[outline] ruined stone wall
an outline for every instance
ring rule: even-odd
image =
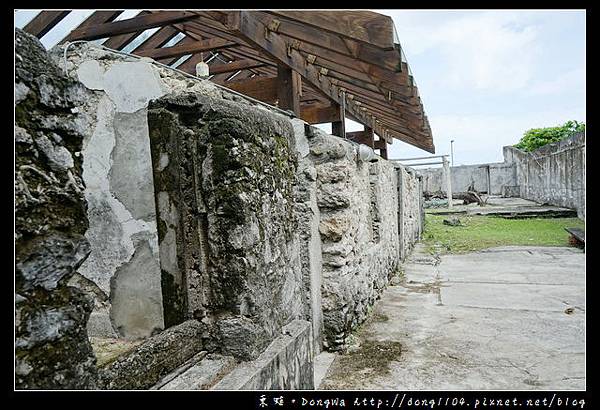
[[[409,254],[412,249],[414,244],[418,241],[422,233],[424,216],[422,212],[423,208],[422,201],[422,180],[419,174],[413,169],[397,166],[396,170],[400,196],[398,211],[398,221],[400,240],[399,239],[400,253],[400,259],[403,260]]]
[[[90,253],[90,246],[84,235],[88,226],[85,201],[83,193],[81,149],[84,140],[91,133],[90,118],[78,109],[89,96],[84,87],[67,77],[48,57],[41,43],[35,37],[16,29],[15,80],[15,340],[15,385],[17,389],[74,389],[95,388],[97,381],[95,359],[85,328],[94,303],[86,294],[69,283],[77,269]]]
[[[570,137],[552,144],[548,144],[532,152],[528,153],[510,146],[504,147],[504,155],[506,160],[515,166],[517,183],[522,198],[553,205],[576,209],[580,218],[585,219],[585,133],[579,133]]]
[[[209,95],[221,95],[210,82],[190,81],[181,75],[155,65],[150,59],[139,59],[109,52],[91,44],[72,44],[67,51],[67,73],[91,91],[90,96],[80,108],[93,116],[93,133],[83,142],[83,178],[86,184],[85,195],[88,205],[89,227],[85,234],[91,245],[91,255],[80,268],[78,285],[96,296],[96,302],[88,326],[89,336],[135,339],[145,338],[164,329],[165,323],[163,308],[160,259],[168,260],[168,255],[160,255],[158,240],[147,114],[148,101],[178,90],[186,89]],[[64,66],[64,45],[52,50],[51,54],[59,65]]]
[[[254,359],[281,331],[282,326],[303,315],[302,282],[298,250],[297,220],[294,211],[295,156],[293,130],[286,118],[263,110],[193,93],[162,98],[150,103],[149,122],[159,222],[159,241],[162,254],[177,255],[168,264],[164,263],[163,281],[171,281],[171,285],[163,287],[165,303],[174,309],[164,311],[176,322],[191,316],[213,326],[213,336],[221,351],[245,360]]]
[[[262,364],[272,370],[260,369],[242,385],[256,387],[310,388],[313,356],[324,346],[330,349],[344,348],[349,334],[359,326],[422,230],[421,184],[417,174],[377,157],[371,161],[360,160],[357,144],[324,133],[302,122],[214,86],[208,81],[193,79],[147,60],[114,54],[91,44],[73,44],[67,52],[66,74],[84,84],[88,96],[76,106],[89,120],[75,164],[80,167],[87,209],[81,211],[90,223],[79,228],[90,244],[91,254],[69,281],[93,299],[87,310],[94,309],[87,328],[90,336],[148,339],[133,353],[124,356],[102,372],[102,387],[129,386],[145,387],[172,369],[159,369],[159,362],[144,367],[141,358],[149,348],[171,341],[170,331],[183,322],[198,323],[202,341],[172,363],[179,363],[201,349],[252,362],[251,369]],[[138,386],[127,377],[142,371],[153,376]],[[285,334],[291,323],[302,323],[295,334]],[[53,53],[56,62],[64,65],[62,48]],[[26,89],[16,85],[16,92],[26,95]],[[43,114],[42,121],[52,121],[50,113]],[[279,364],[283,357],[295,363]]]
[[[370,307],[387,284],[398,263],[399,249],[398,222],[398,197],[395,167],[387,161],[368,162],[360,160],[357,145],[343,139],[325,134],[315,129],[306,138],[308,153],[307,158],[313,163],[304,171],[315,183],[315,192],[319,223],[318,228],[321,239],[322,284],[321,288],[324,347],[331,349],[344,348],[348,335],[365,319]]]

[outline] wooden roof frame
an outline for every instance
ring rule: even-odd
[[[170,65],[184,56],[191,56],[177,68],[195,75],[195,64],[212,56],[209,66],[211,74],[210,80],[281,108],[291,110],[309,123],[332,122],[333,132],[363,143],[371,138],[370,145],[384,152],[386,143],[374,141],[374,134],[389,144],[398,139],[432,153],[435,152],[431,130],[415,83],[398,44],[394,42],[394,27],[391,17],[368,11],[295,11],[197,10],[175,11],[145,10],[132,18],[115,21],[123,10],[103,10],[95,12],[70,32],[63,41],[106,39],[104,46],[121,50],[147,29],[159,29],[132,50],[133,54],[152,58]],[[23,29],[40,38],[69,14],[69,10],[41,11]],[[365,132],[345,134],[344,117],[358,121],[365,126]],[[184,38],[168,48],[164,45],[181,32]]]

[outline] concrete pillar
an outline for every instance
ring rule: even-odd
[[[404,212],[403,183],[403,170],[400,166],[396,167],[397,179],[398,203],[398,233],[399,247],[399,251],[400,261],[404,260],[405,256],[404,251],[404,240],[405,242],[404,233],[404,225],[403,216]]]
[[[446,157],[443,157],[443,165],[444,175],[446,186],[446,190],[448,201],[448,208],[452,208],[452,198],[451,177],[449,163]]]

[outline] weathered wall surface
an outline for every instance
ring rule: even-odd
[[[524,152],[509,146],[504,148],[504,155],[507,162],[514,164],[517,180],[520,187],[520,197],[542,203],[576,209],[579,217],[585,219],[585,133],[579,133],[560,141],[546,145],[530,153]]]
[[[16,29],[15,80],[15,246],[16,250],[15,283],[15,384],[17,389],[80,389],[96,387],[97,375],[94,356],[86,331],[86,324],[94,303],[81,291],[67,283],[89,254],[90,246],[84,235],[88,225],[85,200],[83,194],[81,150],[83,141],[90,133],[90,118],[77,110],[88,96],[84,87],[68,78],[48,57],[42,45],[36,38]]]
[[[263,390],[267,389],[276,390],[307,390],[314,389],[314,373],[313,369],[314,353],[312,327],[308,321],[296,320],[283,327],[283,334],[273,341],[256,360],[243,363],[227,375],[211,389],[216,390]]]
[[[310,156],[310,149],[306,130],[307,124],[299,119],[293,119],[292,123],[294,131],[295,144],[298,166],[296,173],[295,195],[295,212],[297,216],[299,239],[299,250],[303,288],[304,317],[311,322],[312,326],[313,347],[316,355],[321,351],[323,340],[323,320],[322,297],[321,293],[323,260],[321,235],[319,231],[320,223],[320,211],[317,201],[317,172],[314,164]]]
[[[77,285],[96,295],[95,307],[88,325],[89,335],[104,337],[145,338],[164,329],[159,258],[147,122],[147,102],[167,92],[159,75],[150,64],[118,58],[99,49],[85,45],[72,45],[68,53],[67,69],[71,76],[79,80],[92,92],[80,109],[95,116],[93,134],[85,140],[83,150],[83,178],[86,185],[85,195],[88,206],[89,227],[85,234],[91,245],[91,255],[80,268]],[[53,51],[58,63],[64,65],[62,48]]]
[[[504,162],[451,167],[452,192],[464,192],[472,183],[479,192],[489,192],[493,195],[516,196],[542,203],[576,209],[580,218],[585,218],[585,133],[579,133],[561,141],[546,145],[530,153],[508,146],[503,147]],[[420,169],[424,179],[423,187],[425,192],[445,191],[442,168]]]
[[[164,318],[161,283],[161,272],[150,151],[147,111],[148,101],[178,90],[185,89],[208,95],[221,95],[210,82],[190,81],[180,75],[174,75],[171,70],[160,68],[147,59],[138,59],[108,52],[90,44],[75,44],[70,47],[67,54],[67,70],[70,76],[81,81],[92,93],[81,109],[95,116],[93,134],[84,141],[83,156],[83,177],[86,184],[85,196],[88,203],[89,228],[86,233],[92,249],[90,258],[80,267],[77,285],[96,295],[95,306],[88,325],[89,335],[105,337],[145,338],[164,329]],[[59,64],[63,65],[63,48],[58,47],[52,54]]]
[[[499,195],[504,194],[505,187],[511,187],[517,185],[515,169],[511,163],[504,162],[500,163],[479,164],[451,167],[451,183],[453,192],[466,192],[471,185],[479,192],[489,192],[493,195]],[[425,192],[436,192],[440,191],[445,192],[446,188],[443,176],[443,168],[431,168],[419,170],[423,176],[423,186]]]
[[[145,60],[112,54],[96,46],[75,44],[68,50],[67,72],[86,86],[88,97],[76,107],[89,120],[77,161],[85,183],[86,215],[90,222],[82,230],[90,245],[91,255],[68,282],[93,297],[94,311],[88,325],[89,336],[147,338],[133,353],[124,356],[102,371],[102,386],[110,388],[144,388],[174,369],[157,370],[157,362],[145,367],[143,357],[152,346],[177,346],[175,327],[186,321],[201,324],[195,331],[201,340],[175,361],[186,360],[200,349],[254,363],[240,373],[249,377],[240,386],[259,388],[311,388],[313,356],[324,346],[332,350],[344,348],[347,336],[361,323],[422,230],[422,206],[420,177],[415,173],[376,157],[372,162],[361,160],[357,144],[326,134],[302,122],[218,88],[207,81],[193,79]],[[141,385],[135,384],[140,371],[152,376]],[[62,64],[63,53],[59,48],[53,57]],[[27,95],[27,89],[16,85],[17,95]],[[66,127],[68,122],[44,119]]]
[[[293,185],[295,181],[296,157],[293,150],[294,138],[290,122],[283,117],[269,112],[219,99],[189,93],[164,98],[150,104],[149,121],[159,218],[159,234],[161,253],[177,255],[165,268],[163,281],[172,283],[172,292],[164,293],[165,302],[175,308],[167,317],[177,321],[190,316],[214,325],[214,335],[223,352],[245,360],[254,359],[281,331],[282,326],[303,315],[302,282],[298,250],[297,224],[294,209]]]
[[[397,174],[397,183],[400,201],[399,200],[397,214],[400,239],[399,241],[400,251],[400,260],[403,260],[409,254],[412,249],[414,244],[418,241],[422,233],[424,220],[422,198],[422,177],[413,169],[397,166],[396,170]]]
[[[347,337],[366,317],[369,308],[386,285],[390,276],[397,267],[399,254],[397,177],[395,167],[387,161],[365,162],[359,159],[357,145],[336,137],[314,130],[311,136],[307,136],[308,156],[314,167],[307,171],[316,182],[316,203],[318,211],[321,246],[322,281],[321,292],[324,329],[324,346],[330,349],[339,349],[344,347]]]

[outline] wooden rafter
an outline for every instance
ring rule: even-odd
[[[372,12],[364,11],[344,11],[343,13],[327,11],[273,11],[275,13],[311,26],[373,45],[383,49],[393,49],[393,22],[391,18],[387,16]]]
[[[182,11],[166,12],[158,13],[151,13],[119,21],[84,27],[79,27],[72,31],[71,36],[73,40],[93,40],[118,35],[142,31],[148,29],[191,19],[197,16],[195,13]]]
[[[210,66],[210,74],[229,73],[246,69],[251,68],[261,67],[265,65],[264,63],[256,61],[252,59],[245,59],[241,60],[236,60],[226,64],[216,64]]]
[[[68,9],[67,11],[42,11],[29,22],[24,28],[25,31],[37,37],[37,38],[41,38],[61,21],[69,13]]]
[[[281,14],[277,12],[266,13],[254,12],[255,16],[264,24],[272,28],[290,44],[301,51],[307,59],[311,58],[313,63],[328,69],[331,77],[339,79],[379,94],[389,95],[392,101],[387,103],[400,107],[398,113],[403,111],[410,106],[419,106],[415,114],[419,116],[423,113],[419,102],[412,99],[412,86],[408,86],[407,67],[402,65],[399,50],[386,51],[348,39],[341,39],[335,36],[329,36],[321,30],[281,18],[275,18],[271,14]],[[395,68],[394,73],[375,64],[389,65]],[[370,62],[356,61],[363,55]],[[391,81],[382,81],[381,76]],[[407,85],[398,85],[403,83]]]
[[[147,29],[157,27],[157,31],[132,50],[133,54],[153,58],[169,66],[185,55],[192,55],[177,68],[194,75],[197,63],[210,57],[210,53],[218,53],[218,58],[211,58],[209,65],[211,81],[266,102],[294,111],[309,123],[332,122],[335,134],[346,135],[342,115],[361,123],[366,127],[363,134],[348,133],[349,137],[368,140],[367,132],[375,132],[379,138],[374,144],[383,145],[382,156],[387,144],[397,138],[434,153],[431,130],[418,90],[398,45],[394,43],[393,24],[390,17],[366,11],[232,11],[228,10],[170,11],[145,10],[133,18],[114,22],[122,10],[101,10],[93,13],[62,41],[105,39],[104,46],[121,50]],[[40,37],[57,24],[69,11],[43,11],[24,28]],[[173,46],[164,46],[181,32],[185,36]]]
[[[121,14],[123,10],[110,10],[106,11],[97,11],[93,13],[85,20],[77,28],[82,28],[94,26],[100,24],[111,22]],[[74,40],[73,36],[71,31],[60,43]]]
[[[164,26],[154,33],[132,51],[136,52],[144,50],[150,50],[162,47],[174,37],[181,32],[175,28],[171,26]]]
[[[178,57],[188,54],[192,54],[207,51],[236,46],[236,43],[226,40],[215,38],[206,40],[192,41],[187,44],[175,45],[171,47],[166,47],[149,50],[142,50],[136,53],[141,56],[157,59],[165,58]]]
[[[332,100],[338,104],[342,103],[342,97],[338,88],[332,85],[330,81],[323,76],[320,76],[318,70],[312,65],[307,63],[303,56],[296,50],[292,48],[288,48],[284,40],[274,32],[268,30],[266,26],[259,21],[250,13],[245,11],[239,12],[229,12],[228,26],[230,30],[241,36],[249,43],[254,44],[281,64],[285,65],[297,72],[302,78],[316,86]],[[347,103],[346,109],[356,116],[365,124],[371,127],[380,135],[384,135],[383,130],[369,118],[364,115],[361,111],[356,109],[351,103]],[[268,32],[268,39],[264,36]]]

